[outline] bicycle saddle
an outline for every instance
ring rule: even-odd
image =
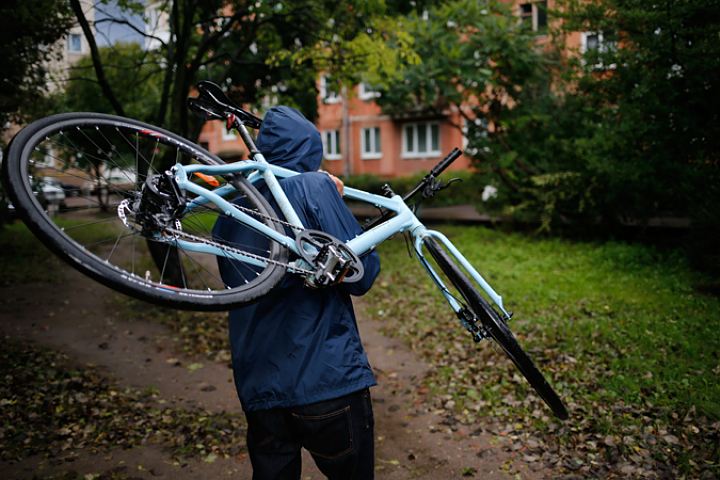
[[[252,128],[259,129],[262,123],[262,119],[234,104],[227,96],[220,86],[210,81],[201,81],[196,86],[199,93],[198,97],[192,97],[188,98],[188,107],[193,111],[208,119],[227,119],[228,115],[235,115],[245,125]]]

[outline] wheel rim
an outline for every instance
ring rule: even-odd
[[[44,238],[46,243],[61,240],[63,253],[78,262],[76,255],[85,256],[98,267],[109,269],[136,289],[147,290],[150,301],[159,296],[174,299],[179,296],[193,300],[227,298],[250,289],[268,279],[279,266],[269,263],[266,268],[244,266],[226,262],[240,281],[230,289],[226,286],[219,271],[215,255],[173,248],[166,241],[148,237],[128,227],[118,215],[118,207],[122,201],[138,199],[140,187],[148,176],[159,172],[176,163],[191,164],[215,164],[215,159],[191,144],[160,130],[126,120],[92,117],[61,121],[40,129],[26,141],[21,156],[21,180],[25,197],[26,210],[45,211],[42,220],[47,224],[41,233],[46,237],[56,233],[52,239]],[[257,234],[244,244],[213,239],[213,226],[222,213],[208,203],[183,216],[175,226],[184,233],[209,242],[222,243],[266,258],[277,258],[280,246]],[[268,211],[249,200],[254,194],[246,190],[235,199],[257,215],[258,219],[275,228]],[[199,178],[192,178],[197,183],[212,189]],[[234,185],[243,188],[244,182],[233,181]],[[220,182],[232,180],[216,177]]]

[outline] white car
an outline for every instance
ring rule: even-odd
[[[61,183],[55,179],[46,177],[41,179],[39,183],[40,189],[40,193],[46,202],[53,203],[58,205],[65,201],[66,195]]]

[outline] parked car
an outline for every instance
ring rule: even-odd
[[[34,193],[42,205],[49,209],[55,210],[66,208],[65,201],[66,195],[61,183],[56,179],[49,177],[42,177],[35,183]]]
[[[62,187],[65,193],[66,197],[75,197],[80,195],[81,193],[81,187],[74,185],[65,183],[61,183],[61,187]]]
[[[136,176],[135,172],[118,169],[112,169],[107,175],[99,178],[95,178],[84,182],[80,188],[83,195],[93,195],[98,193],[98,188],[102,189],[102,194],[113,193],[117,193],[124,194],[122,192],[134,190]]]

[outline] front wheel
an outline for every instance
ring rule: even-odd
[[[441,269],[456,288],[467,304],[470,309],[480,320],[486,332],[497,342],[530,384],[557,417],[564,420],[568,418],[568,413],[562,401],[520,345],[506,323],[480,294],[462,270],[442,247],[433,238],[425,238],[424,244]]]
[[[12,140],[3,169],[3,178],[18,213],[33,232],[51,250],[78,270],[110,287],[135,297],[161,305],[190,310],[223,310],[252,301],[268,292],[286,272],[287,249],[258,234],[235,235],[244,238],[243,243],[218,238],[213,231],[218,218],[235,233],[245,229],[210,203],[201,204],[177,217],[170,229],[150,231],[150,227],[131,224],[128,205],[136,204],[149,177],[162,173],[176,163],[214,165],[222,162],[204,149],[168,131],[134,120],[108,115],[88,113],[69,113],[44,118],[27,126]],[[284,234],[275,213],[262,195],[241,176],[219,176],[214,179],[193,177],[194,182],[211,189],[205,182],[231,184],[235,189],[233,196],[236,205],[272,229]],[[228,261],[235,279],[231,288],[227,286],[218,266],[225,251],[246,252],[261,261],[252,266]],[[179,239],[192,243],[196,248],[184,248]],[[188,203],[197,197],[185,191]]]

